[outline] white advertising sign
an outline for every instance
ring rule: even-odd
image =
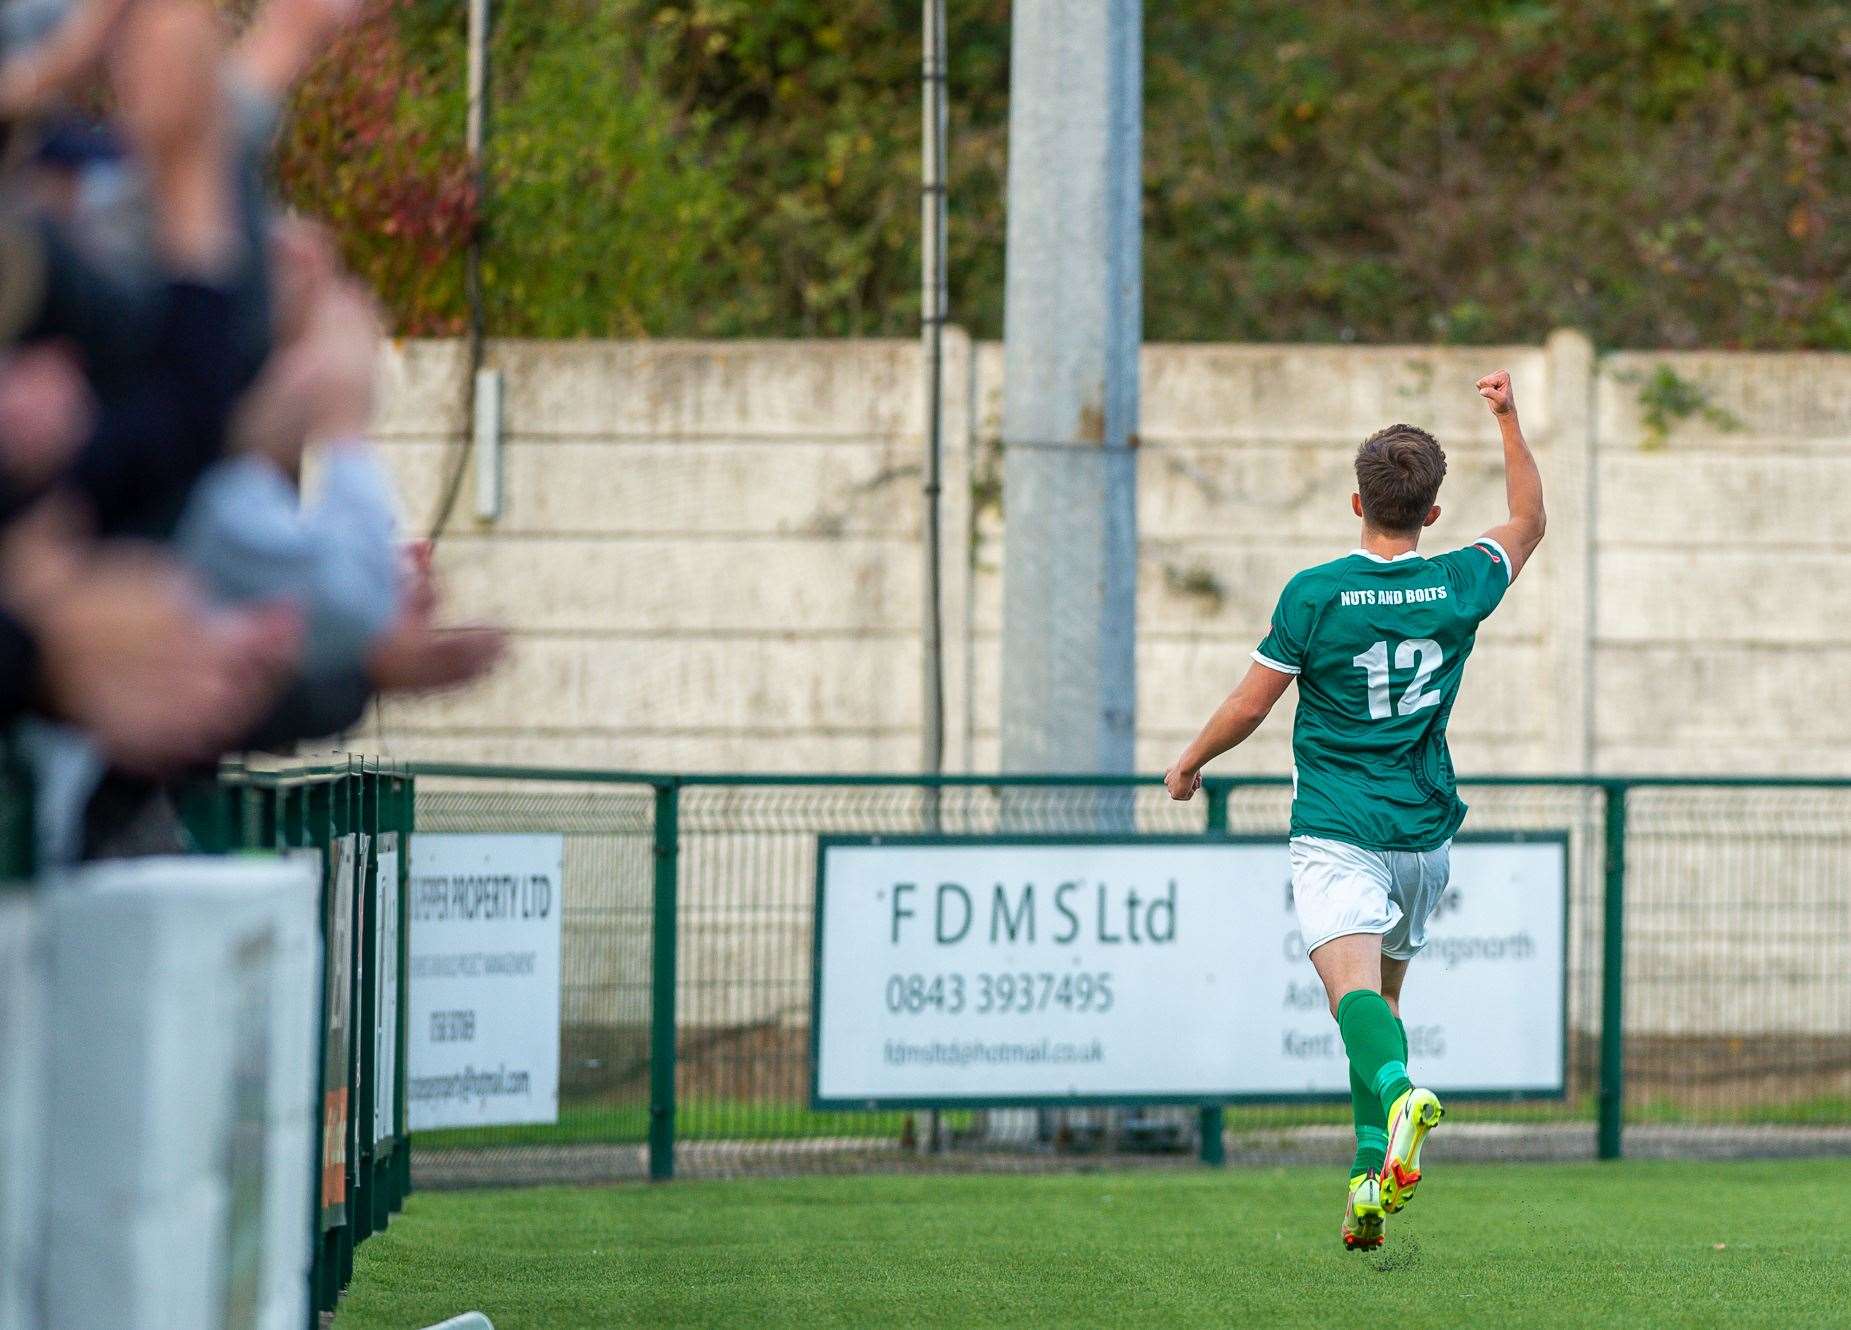
[[[410,1129],[549,1122],[557,1121],[560,1000],[560,954],[564,842],[562,835],[418,834],[411,836],[407,1100]]]
[[[374,1145],[396,1136],[394,1113],[398,1074],[397,1057],[399,954],[399,836],[395,831],[379,837],[376,863],[377,915],[375,930],[378,977],[378,1019],[374,1029],[375,1059]]]
[[[1322,989],[1296,929],[1284,839],[1262,843],[1131,836],[1121,839],[827,839],[820,846],[813,1020],[815,1101],[820,1107],[1148,1099],[1203,1101],[1238,1097],[1348,1095],[1348,1064]],[[1427,949],[1412,965],[1402,994],[1412,1065],[1421,1083],[1443,1092],[1560,1094],[1564,1083],[1566,838],[1462,837],[1453,847],[1451,884],[1429,925]]]

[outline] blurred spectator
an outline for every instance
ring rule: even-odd
[[[215,12],[200,0],[12,0],[0,10],[0,707],[35,766],[46,812],[41,839],[53,859],[178,847],[178,825],[159,782],[245,746],[283,747],[352,727],[375,692],[457,686],[491,669],[505,645],[496,630],[440,630],[428,548],[402,544],[391,483],[367,441],[380,336],[370,297],[340,272],[331,247],[312,225],[271,215],[263,187],[265,158],[291,84],[358,6],[357,0],[270,0],[233,52]],[[106,84],[109,119],[89,121],[72,111]],[[304,471],[320,482],[312,502],[303,502]]]

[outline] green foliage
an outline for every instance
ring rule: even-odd
[[[416,334],[456,332],[464,316],[461,256],[477,219],[476,196],[459,135],[450,136],[438,112],[444,101],[443,70],[403,39],[399,23],[411,10],[412,0],[369,0],[361,21],[308,76],[277,154],[278,181],[288,202],[334,227],[346,261],[384,296],[399,331]]]
[[[1191,601],[1203,616],[1212,617],[1220,613],[1226,602],[1227,589],[1212,569],[1199,562],[1184,566],[1165,561],[1162,571],[1166,589],[1173,594]]]
[[[1841,112],[1851,85],[1851,41],[1837,7],[1782,0],[1169,0],[1146,7],[1145,248],[1147,336],[1162,340],[1535,341],[1552,326],[1581,326],[1603,346],[1851,347],[1851,124]],[[560,0],[550,5],[497,5],[488,269],[495,331],[542,334],[906,334],[918,312],[918,0]],[[462,0],[373,0],[396,16],[396,38],[369,37],[335,86],[362,85],[367,134],[326,134],[318,82],[286,167],[298,198],[343,210],[339,222],[407,328],[441,326],[457,312],[454,213],[454,162],[461,135]],[[1009,33],[1007,0],[950,0],[953,316],[982,336],[1001,332]]]
[[[1147,126],[1147,267],[1152,332],[1187,338],[1534,341],[1552,326],[1581,326],[1605,346],[1843,344],[1846,303],[1838,278],[1851,254],[1846,197],[1851,165],[1841,108],[1851,67],[1841,14],[1803,3],[1703,3],[1698,0],[1403,0],[1381,4],[1182,1],[1148,10],[1150,61]]]
[[[1742,428],[1742,422],[1725,408],[1715,405],[1702,385],[1684,378],[1668,365],[1660,364],[1649,377],[1627,373],[1619,376],[1623,381],[1639,384],[1638,397],[1644,431],[1642,446],[1651,449],[1663,447],[1676,424],[1696,415],[1717,430],[1734,431]]]
[[[739,156],[705,110],[676,104],[663,90],[671,43],[648,25],[641,6],[570,0],[542,7],[507,7],[496,45],[498,68],[491,161],[491,228],[484,275],[491,327],[505,335],[566,336],[591,332],[628,337],[681,326],[699,311],[756,293],[738,275],[711,262],[722,239],[742,228],[745,201],[731,188]]]

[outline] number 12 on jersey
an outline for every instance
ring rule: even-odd
[[[1442,699],[1440,693],[1426,691],[1426,685],[1443,664],[1444,654],[1440,644],[1430,639],[1411,639],[1399,642],[1394,653],[1394,665],[1397,670],[1415,669],[1414,676],[1399,701],[1398,714],[1405,716],[1439,704]],[[1395,713],[1390,706],[1389,642],[1380,641],[1353,658],[1352,664],[1365,672],[1369,717],[1374,720],[1388,719]]]

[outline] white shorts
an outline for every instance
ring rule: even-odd
[[[1380,934],[1384,956],[1409,960],[1426,945],[1426,925],[1449,882],[1451,841],[1427,853],[1370,850],[1325,838],[1302,836],[1289,840],[1292,893],[1301,934],[1307,953],[1337,937],[1352,934]]]

